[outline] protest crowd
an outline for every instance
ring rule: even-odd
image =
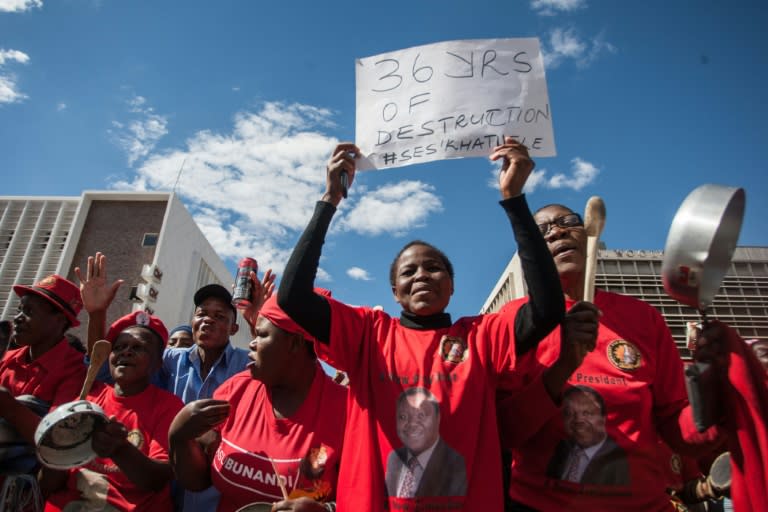
[[[331,219],[354,181],[360,149],[353,143],[338,143],[327,162],[325,189],[276,286],[273,272],[250,273],[251,299],[244,308],[234,307],[229,289],[212,283],[177,301],[195,305],[189,325],[168,327],[161,318],[140,310],[106,325],[107,311],[121,285],[120,276],[108,276],[108,254],[96,253],[75,270],[79,284],[54,274],[36,283],[17,283],[12,290],[21,300],[0,360],[0,511],[355,511],[625,511],[724,510],[726,504],[739,511],[768,510],[768,369],[763,342],[746,342],[728,325],[712,320],[697,331],[694,358],[712,367],[701,389],[714,421],[704,429],[697,425],[686,390],[684,364],[661,314],[639,299],[598,290],[592,300],[584,300],[587,233],[582,215],[564,204],[545,205],[532,212],[522,191],[535,166],[526,146],[507,136],[489,154],[499,165],[500,207],[509,220],[529,294],[506,304],[497,312],[453,319],[448,309],[454,291],[454,269],[449,257],[429,241],[413,240],[398,250],[390,266],[390,288],[402,311],[396,318],[377,308],[348,305],[314,283]],[[99,417],[72,413],[39,440],[35,430],[80,397],[100,411]],[[228,339],[237,332],[239,314],[247,321],[252,339],[247,350],[234,347]],[[64,336],[82,321],[88,328],[80,350]],[[83,463],[56,462],[82,445],[92,455]],[[319,365],[321,360],[344,374],[334,379]]]

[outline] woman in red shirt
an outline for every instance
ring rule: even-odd
[[[248,369],[232,377],[219,387],[212,398],[190,402],[177,416],[170,429],[171,461],[180,484],[190,490],[204,489],[213,484],[221,494],[218,512],[231,512],[251,503],[274,503],[274,510],[317,511],[335,510],[337,481],[344,429],[345,388],[335,383],[322,369],[313,350],[310,336],[285,315],[272,297],[262,306],[252,332]]]

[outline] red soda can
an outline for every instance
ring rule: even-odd
[[[252,305],[251,298],[253,285],[250,279],[250,271],[257,272],[258,267],[256,259],[246,257],[241,259],[238,265],[238,269],[233,293],[232,304],[239,309],[246,309]]]

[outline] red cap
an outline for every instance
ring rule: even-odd
[[[81,324],[77,317],[83,306],[79,287],[72,282],[57,274],[53,274],[44,278],[39,282],[31,286],[17,285],[13,285],[13,291],[20,297],[32,293],[45,299],[65,314],[73,328]]]
[[[112,323],[106,336],[107,341],[114,343],[119,334],[130,327],[139,326],[144,327],[152,331],[160,337],[164,348],[167,343],[168,337],[168,333],[167,329],[161,320],[157,317],[140,310],[121,317]]]

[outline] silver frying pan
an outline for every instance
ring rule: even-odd
[[[745,206],[745,194],[744,189],[711,184],[707,184],[698,187],[689,194],[679,208],[674,218],[667,238],[662,266],[662,278],[665,291],[674,299],[698,310],[703,314],[714,298],[728,269],[736,247],[742,223]]]
[[[698,310],[701,316],[702,323],[706,323],[706,310],[713,300],[728,269],[737,244],[742,223],[745,205],[745,194],[744,189],[708,184],[697,188],[688,195],[679,208],[673,220],[667,239],[662,266],[662,278],[665,290],[674,299]],[[713,403],[707,392],[706,381],[711,380],[711,362],[697,361],[685,369],[687,391],[697,429],[702,432],[714,423]]]

